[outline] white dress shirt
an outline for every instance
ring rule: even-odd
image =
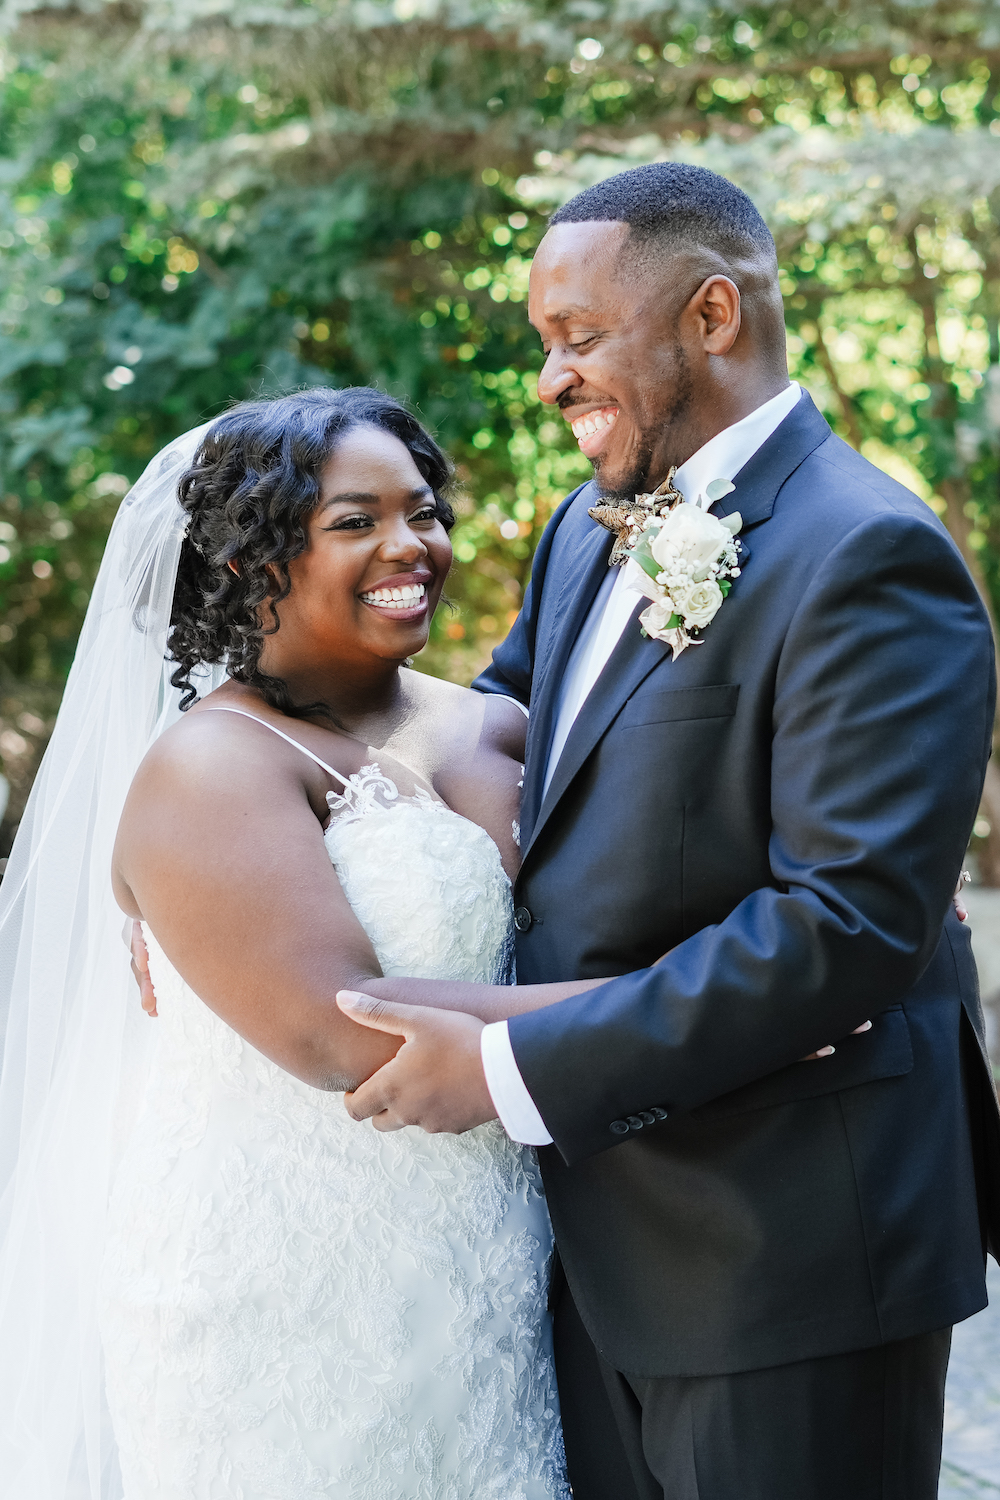
[[[559,706],[543,784],[543,799],[576,718],[631,619],[637,614],[641,602],[631,583],[628,565],[608,570],[571,653],[560,690]],[[795,382],[738,422],[714,436],[676,471],[673,483],[689,502],[708,510],[712,503],[704,494],[712,479],[732,480],[798,403],[802,391]],[[481,1035],[481,1053],[486,1081],[499,1119],[512,1139],[528,1145],[548,1145],[553,1140],[522,1078],[513,1053],[506,1020],[485,1026]],[[733,508],[739,509],[738,490]]]

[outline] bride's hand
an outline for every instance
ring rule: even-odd
[[[354,1120],[370,1119],[378,1131],[394,1131],[413,1124],[431,1133],[462,1133],[497,1116],[487,1085],[481,1062],[480,1037],[485,1023],[465,1013],[393,1003],[354,991],[339,991],[336,999],[342,1011],[357,1023],[406,1039],[394,1058],[352,1092],[345,1093],[345,1106]]]
[[[952,899],[956,914],[959,921],[964,922],[968,919],[968,912],[963,900],[962,895],[965,884],[970,882],[971,878],[967,871],[963,871],[960,878]],[[833,1045],[829,1045],[805,1057],[801,1061],[817,1060],[834,1054],[836,1049]],[[850,1034],[855,1035],[866,1032],[871,1029],[872,1023],[869,1019]]]
[[[156,1017],[158,1013],[155,994],[149,972],[149,961],[148,950],[143,936],[141,922],[135,919],[132,924],[131,945],[131,968],[139,987],[142,1007],[150,1017]]]
[[[832,1045],[827,1046],[799,1060],[801,1061],[818,1060],[833,1055],[837,1049]],[[871,1020],[867,1020],[851,1032],[851,1035],[857,1035],[866,1032],[873,1028]]]
[[[964,886],[971,882],[971,875],[967,870],[963,870],[959,878],[952,900],[959,921],[964,922],[968,919],[968,911],[965,905],[963,897]]]

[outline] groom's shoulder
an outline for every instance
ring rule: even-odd
[[[947,530],[926,501],[831,432],[828,436],[804,461],[788,482],[790,493],[808,497],[811,509],[830,511],[846,532],[876,516],[896,515],[926,526],[943,538],[948,538]]]
[[[984,640],[990,639],[990,628],[974,581],[960,550],[942,521],[926,501],[830,432],[789,477],[775,504],[767,544],[781,561],[801,563],[803,571],[793,570],[806,584],[812,610],[819,596],[860,598],[868,586],[880,602],[907,597],[911,606],[926,613],[930,592],[943,623],[946,598],[959,607],[963,630],[974,617]],[[756,536],[751,532],[749,544],[752,555]]]

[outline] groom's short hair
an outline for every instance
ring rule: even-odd
[[[549,224],[602,221],[622,222],[630,227],[629,242],[646,259],[652,254],[696,245],[717,251],[727,261],[775,257],[774,239],[752,200],[730,181],[706,169],[681,163],[665,162],[640,166],[612,176],[577,194],[552,215]]]

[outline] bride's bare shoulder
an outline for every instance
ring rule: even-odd
[[[301,752],[245,717],[197,708],[156,739],[139,766],[125,800],[113,855],[116,895],[136,890],[136,880],[188,881],[193,871],[218,870],[220,859],[227,872],[260,862],[264,850],[272,861],[281,853],[293,868],[322,851],[322,824],[327,815],[326,795],[330,779]]]
[[[456,750],[476,745],[515,761],[523,762],[527,722],[525,711],[513,700],[495,695],[481,693],[445,680],[414,672],[411,677],[419,680],[418,687],[427,709],[435,721],[442,739],[453,744]]]
[[[330,780],[299,751],[255,720],[264,720],[265,712],[252,714],[214,711],[200,703],[155,740],[143,759],[132,782],[122,820],[123,828],[133,819],[146,820],[154,809],[190,823],[200,820],[207,804],[238,818],[243,807],[254,807],[259,815],[291,798],[313,804],[316,816],[325,816],[325,795]]]
[[[223,779],[231,772],[234,758],[245,765],[248,761],[262,768],[275,759],[272,747],[260,736],[255,736],[235,714],[203,710],[199,705],[158,737],[147,752],[137,772],[134,785],[151,790],[158,783],[198,784]]]

